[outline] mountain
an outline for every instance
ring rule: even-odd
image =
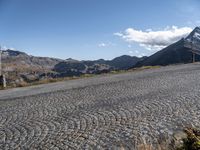
[[[119,57],[112,59],[114,60],[106,60],[102,59],[91,61],[77,61],[69,59],[66,61],[61,62],[55,65],[54,69],[53,69],[54,71],[59,73],[61,77],[66,76],[70,76],[86,74],[96,74],[105,73],[109,72],[113,70],[124,70],[128,69],[134,65],[139,61],[143,59],[143,58],[134,57],[125,55]]]
[[[134,67],[148,66],[163,65],[163,66],[166,65],[182,63],[191,63],[192,61],[193,56],[190,48],[189,48],[192,42],[193,48],[200,49],[200,27],[196,27],[187,37],[182,39],[177,42],[176,42],[161,50],[147,58],[137,63]],[[200,61],[200,55],[196,55],[195,58],[196,61]]]
[[[39,80],[40,78],[44,78],[44,73],[53,73],[52,70],[56,64],[64,60],[54,58],[42,57],[37,57],[29,55],[23,52],[11,50],[7,49],[9,50],[6,50],[2,51],[2,66],[4,74],[6,75],[7,81],[10,85],[14,85],[19,83],[35,81],[35,80]]]
[[[87,62],[89,61],[84,61],[70,62],[64,61],[55,65],[54,69],[52,70],[59,73],[57,76],[60,77],[75,76],[79,76],[85,74],[97,74],[109,72],[115,69],[110,66],[105,64],[100,64],[92,62],[94,61]]]
[[[61,59],[52,58],[46,57],[37,57],[29,55],[23,52],[11,50],[7,49],[9,50],[4,50],[2,53],[2,61],[5,66],[6,63],[6,68],[7,70],[10,66],[14,67],[14,66],[18,67],[19,66],[28,67],[35,68],[33,67],[40,68],[46,68],[51,69],[58,63],[62,61]]]
[[[105,73],[109,72],[113,70],[120,70],[127,69],[136,64],[139,61],[144,59],[125,55],[115,58],[112,60],[106,60],[102,59],[91,61],[81,61],[70,58],[69,58],[65,60],[55,58],[43,57],[38,57],[29,55],[23,52],[19,51],[10,50],[8,49],[9,50],[4,50],[2,54],[3,70],[4,74],[6,74],[7,80],[9,84],[16,85],[20,83],[24,83],[38,81],[45,78],[69,77],[72,76],[79,76],[83,74],[96,74]]]
[[[144,58],[145,57],[139,58],[135,56],[131,56],[133,57],[126,55],[122,55],[124,56],[117,57],[112,60],[108,62],[107,63],[107,64],[116,68],[120,70],[124,70],[128,69],[134,65],[138,62],[144,59]]]

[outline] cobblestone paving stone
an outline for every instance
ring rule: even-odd
[[[200,64],[196,64],[178,65],[174,66],[162,67],[158,69],[151,69],[142,71],[113,75],[100,76],[92,78],[83,79],[30,87],[0,91],[0,149],[4,150],[21,149],[51,149],[55,150],[64,149],[119,149],[123,147],[125,149],[137,149],[137,145],[148,144],[157,149],[162,139],[167,140],[171,138],[173,131],[185,125],[200,126]]]

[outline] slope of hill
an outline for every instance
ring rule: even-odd
[[[192,62],[192,54],[189,48],[188,48],[185,46],[189,44],[187,43],[192,43],[194,48],[195,47],[198,48],[200,51],[200,28],[198,27],[196,27],[187,37],[182,39],[175,43],[161,50],[142,61],[138,62],[135,66],[136,67],[145,66],[164,65],[174,64],[183,63],[188,63]],[[198,55],[196,55],[195,59],[196,61],[200,61],[200,56]]]

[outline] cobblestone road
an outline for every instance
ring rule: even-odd
[[[188,64],[186,65],[170,66],[157,69],[147,70],[114,75],[107,75],[89,78],[37,86],[31,87],[0,91],[0,149],[4,150],[21,149],[51,149],[55,150],[62,149],[119,149],[123,147],[125,149],[136,149],[139,144],[151,144],[156,150],[161,141],[169,139],[174,131],[183,126],[187,125],[200,126],[200,64]]]

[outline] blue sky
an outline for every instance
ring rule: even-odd
[[[102,58],[107,59],[111,59],[117,56],[124,55],[134,55],[138,56],[149,55],[177,40],[182,37],[187,35],[195,26],[200,26],[200,1],[196,0],[169,0],[165,1],[157,0],[87,0],[0,0],[0,43],[3,47],[12,48],[26,52],[31,55],[55,57],[65,59],[70,57],[76,59],[82,60],[93,59],[91,60]]]

